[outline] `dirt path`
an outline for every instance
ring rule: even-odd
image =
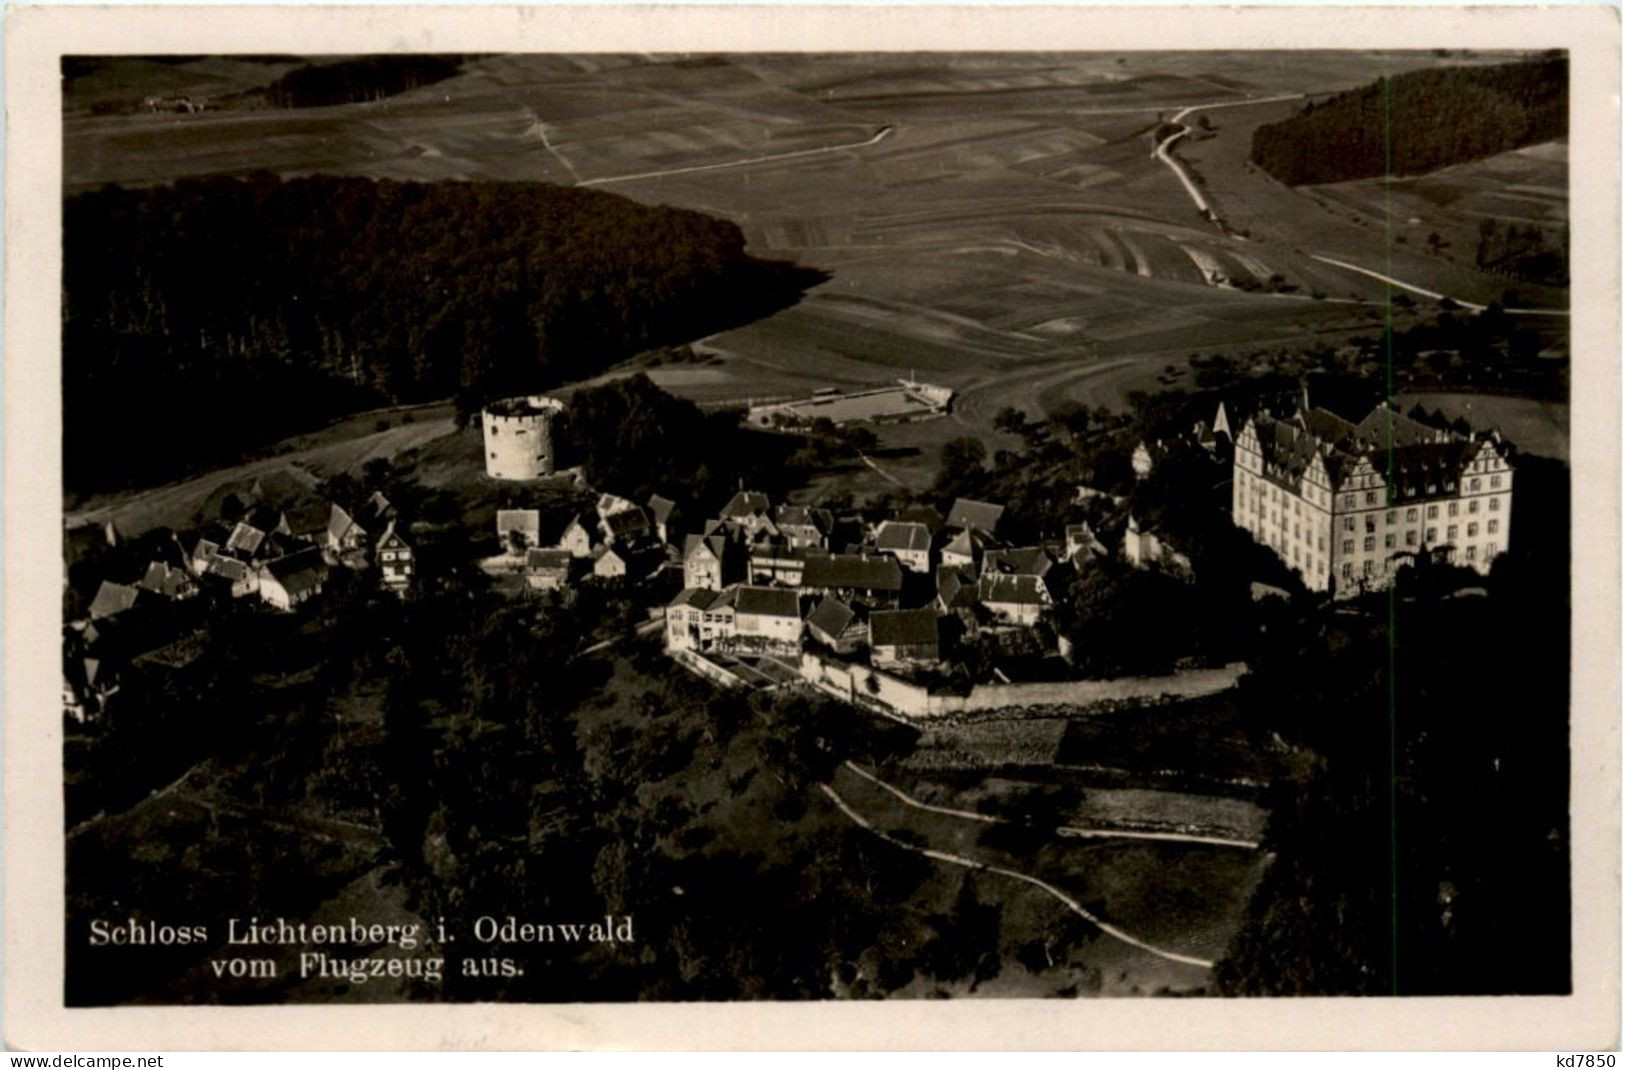
[[[1391,286],[1435,300],[1449,300],[1470,311],[1482,313],[1487,306],[1425,289],[1390,276],[1340,260],[1316,254],[1310,254],[1311,259],[1383,282]],[[1568,309],[1509,308],[1502,310],[1508,314],[1529,315],[1570,316]]]
[[[1305,98],[1305,94],[1287,94],[1275,96],[1190,106],[1178,111],[1169,122],[1180,127],[1178,131],[1168,136],[1155,146],[1152,155],[1170,168],[1181,183],[1199,211],[1206,218],[1218,225],[1217,216],[1204,196],[1186,171],[1171,154],[1172,146],[1190,133],[1190,127],[1182,123],[1185,117],[1196,112],[1226,108],[1273,103]]]
[[[866,147],[879,143],[893,132],[893,127],[888,125],[866,140],[746,158],[738,160],[665,169],[624,175],[595,178],[579,182],[579,186],[595,186],[620,182],[639,180],[710,171],[813,156]]]
[[[909,844],[876,827],[829,785],[820,785],[820,790],[855,824],[890,844],[930,859],[973,870],[997,874],[1037,887],[1060,902],[1075,914],[1089,922],[1101,931],[1128,945],[1165,960],[1204,969],[1212,969],[1214,962],[1158,948],[1101,919],[1087,910],[1074,899],[1046,881],[1014,870],[981,862],[963,856]]]
[[[1193,833],[1130,830],[1101,826],[1086,827],[1072,826],[1060,826],[1055,829],[1057,835],[1064,838],[1125,838],[1166,842],[1189,843],[1257,850],[1259,846],[1258,842],[1239,838]],[[987,824],[1006,824],[1006,819],[965,810],[935,805],[918,800],[906,792],[866,771],[848,760],[844,766],[857,775],[885,791],[906,805],[925,811]]]

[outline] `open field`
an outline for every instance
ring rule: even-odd
[[[1545,145],[1403,183],[1291,190],[1247,163],[1253,129],[1291,113],[1298,101],[1264,98],[1334,93],[1386,73],[1497,57],[1406,53],[1265,53],[960,55],[502,56],[472,60],[458,77],[381,101],[340,107],[173,116],[68,116],[64,150],[67,189],[263,168],[289,175],[327,171],[406,179],[521,179],[597,185],[641,201],[690,207],[737,221],[754,255],[798,261],[831,276],[793,308],[699,342],[717,361],[652,369],[656,383],[699,402],[733,402],[890,382],[909,372],[957,391],[950,420],[881,429],[883,446],[919,461],[891,474],[912,486],[926,482],[940,441],[968,431],[988,434],[993,414],[1009,404],[1036,415],[1066,401],[1116,405],[1166,367],[1218,349],[1336,343],[1381,325],[1387,284],[1315,258],[1339,260],[1475,303],[1501,298],[1509,281],[1473,269],[1471,231],[1482,213],[1512,210],[1550,221],[1563,215],[1564,151]],[[1178,178],[1151,153],[1157,124],[1188,108],[1192,132],[1172,150],[1229,230],[1202,218]],[[1527,306],[1566,308],[1566,291],[1515,286]],[[1450,242],[1441,256],[1422,243],[1435,228]],[[864,489],[884,489],[889,480],[872,473]]]

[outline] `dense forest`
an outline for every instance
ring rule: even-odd
[[[462,60],[455,56],[425,54],[368,56],[333,62],[301,66],[279,77],[262,91],[266,102],[278,107],[316,107],[377,100],[452,77],[461,69]]]
[[[330,175],[289,180],[258,173],[245,179],[205,178],[142,190],[108,188],[70,198],[64,207],[63,354],[65,482],[72,493],[146,483],[209,467],[336,415],[378,404],[456,396],[466,411],[489,397],[541,389],[586,376],[645,348],[687,340],[759,317],[792,301],[821,274],[747,256],[738,226],[694,211],[645,206],[613,194],[536,183],[399,183]]]
[[[1415,175],[1567,135],[1568,66],[1566,58],[1548,57],[1539,60],[1490,66],[1456,67],[1409,72],[1337,95],[1317,106],[1312,100],[1297,115],[1255,130],[1251,161],[1287,185],[1338,182],[1391,175]]]

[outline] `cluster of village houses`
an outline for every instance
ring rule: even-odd
[[[715,517],[689,526],[677,502],[655,494],[642,504],[611,494],[600,495],[593,510],[571,519],[554,538],[545,538],[537,509],[498,510],[495,527],[504,552],[487,564],[521,572],[534,590],[557,590],[588,582],[620,581],[679,590],[665,607],[665,641],[668,651],[793,654],[810,641],[844,657],[867,650],[873,664],[900,668],[938,666],[950,659],[955,643],[983,632],[1034,628],[1062,592],[1065,580],[1082,557],[1109,553],[1087,524],[1070,525],[1061,542],[1013,547],[999,537],[1002,505],[963,498],[954,502],[946,517],[930,506],[912,507],[873,525],[820,508],[773,502],[764,493],[740,489]],[[1121,552],[1135,566],[1178,564],[1158,539],[1131,520]]]
[[[1066,526],[1063,541],[1013,546],[999,537],[1003,505],[960,498],[944,516],[930,506],[914,506],[872,525],[842,521],[822,509],[772,503],[764,494],[741,490],[699,533],[686,536],[681,547],[682,589],[667,605],[665,639],[668,651],[792,654],[812,645],[841,658],[867,655],[871,665],[902,671],[940,668],[953,659],[956,646],[983,633],[1034,629],[1063,594],[1067,580],[1085,559],[1108,556],[1109,550],[1085,522]],[[1121,550],[1132,564],[1149,567],[1162,547],[1131,524]]]
[[[79,722],[96,718],[119,688],[124,668],[138,657],[149,657],[187,636],[206,616],[210,607],[238,599],[254,599],[275,610],[289,611],[320,594],[332,568],[376,569],[379,584],[390,591],[405,592],[415,579],[415,555],[387,498],[377,492],[352,510],[321,498],[314,485],[288,470],[217,487],[199,511],[204,526],[188,539],[170,531],[135,542],[149,560],[139,575],[102,579],[82,618],[67,623],[64,650],[64,708]],[[111,524],[70,530],[66,537],[69,564],[86,555],[119,546],[122,537]]]

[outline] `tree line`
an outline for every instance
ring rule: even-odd
[[[243,178],[203,178],[147,189],[106,188],[69,198],[64,207],[63,332],[64,468],[70,492],[152,482],[209,467],[291,433],[371,405],[455,396],[466,411],[495,396],[538,390],[580,378],[644,349],[684,341],[750,320],[794,301],[820,273],[747,256],[738,226],[694,211],[641,205],[617,195],[539,183],[405,183],[328,175],[286,180],[262,173]]]
[[[1488,66],[1456,67],[1409,72],[1337,95],[1317,106],[1312,100],[1292,118],[1258,127],[1253,135],[1251,162],[1287,184],[1330,183],[1391,175],[1415,175],[1567,135],[1568,67],[1566,57],[1547,56],[1536,60]]]

